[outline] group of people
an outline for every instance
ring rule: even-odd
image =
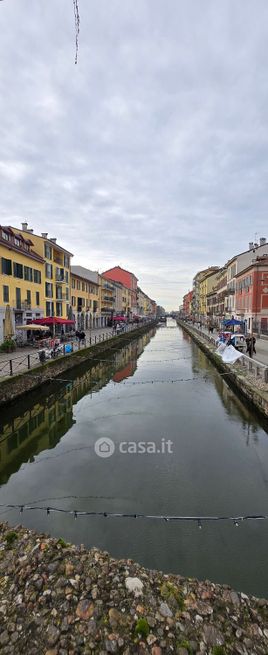
[[[246,347],[246,352],[251,358],[255,353],[256,355],[256,350],[255,343],[256,345],[256,340],[255,336],[251,336],[243,337],[244,336],[240,337],[243,341],[245,340],[247,348]],[[234,335],[230,335],[226,343],[227,347],[231,345],[235,348],[239,350],[241,349],[237,346],[235,336],[236,338],[236,333],[232,334]]]
[[[84,340],[86,336],[84,331],[82,331],[76,330],[75,335],[78,339],[80,341]]]

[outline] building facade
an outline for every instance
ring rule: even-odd
[[[236,308],[238,317],[246,322],[246,329],[249,333],[253,328],[254,331],[266,333],[268,330],[268,255],[256,257],[249,266],[236,275]]]
[[[71,260],[72,254],[64,248],[58,244],[56,238],[48,238],[48,233],[43,233],[39,235],[34,234],[33,230],[28,228],[28,224],[23,222],[21,231],[17,228],[11,228],[16,235],[30,239],[33,245],[35,251],[44,261],[44,269],[42,282],[44,298],[44,317],[55,316],[68,319],[70,303],[70,286]]]
[[[78,330],[85,330],[102,326],[100,301],[99,294],[99,290],[100,286],[98,273],[84,267],[75,265],[71,267],[71,304],[73,317]]]
[[[44,310],[44,259],[37,251],[34,247],[33,240],[26,234],[18,235],[12,227],[4,226],[0,228],[0,289],[1,293],[0,304],[0,342],[2,342],[4,337],[4,325],[6,308],[8,304],[11,309],[11,316],[14,333],[19,325],[24,325],[37,318],[42,318]]]
[[[130,310],[132,314],[137,314],[137,288],[138,278],[131,272],[124,269],[119,266],[116,266],[102,273],[102,277],[103,276],[108,280],[116,282],[120,282],[123,285],[130,290],[131,301]]]

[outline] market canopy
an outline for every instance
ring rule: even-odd
[[[72,325],[76,322],[74,320],[61,318],[62,317],[47,317],[45,318],[35,319],[32,324],[41,325],[49,325],[47,326],[54,325]]]
[[[243,324],[244,321],[240,321],[235,319],[225,319],[223,322],[225,326],[232,325],[239,325]]]

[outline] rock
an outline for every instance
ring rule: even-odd
[[[83,620],[87,620],[91,618],[93,616],[94,612],[94,604],[90,601],[84,599],[79,602],[77,607],[76,610],[76,616]]]
[[[126,621],[125,616],[119,612],[119,611],[114,608],[111,608],[109,611],[109,620],[112,627],[116,627],[119,625],[120,625]]]
[[[162,602],[160,605],[159,610],[160,614],[164,617],[172,617],[173,615],[173,614],[168,605],[167,604],[167,603]]]
[[[71,562],[67,562],[65,565],[65,575],[69,577],[70,576],[72,576],[74,571],[74,567],[72,563]]]
[[[138,578],[134,577],[127,577],[125,580],[125,585],[128,591],[134,593],[134,596],[137,597],[142,595],[144,586],[142,581]]]
[[[224,638],[221,632],[213,625],[204,624],[203,629],[203,634],[205,642],[210,646],[220,646],[224,644]]]
[[[7,631],[5,631],[1,633],[0,638],[0,645],[2,646],[6,646],[9,642],[9,636]]]
[[[105,647],[107,652],[110,653],[114,654],[118,653],[118,648],[117,641],[114,639],[107,639],[105,642]]]
[[[153,646],[152,651],[152,655],[162,655],[162,649],[158,646]]]
[[[231,591],[230,594],[230,598],[231,602],[235,605],[239,605],[240,603],[239,597],[237,593],[235,591]]]
[[[57,642],[60,636],[60,632],[56,626],[52,624],[49,624],[47,628],[47,641],[48,645],[53,647]]]

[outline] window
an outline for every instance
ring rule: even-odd
[[[52,259],[52,248],[49,244],[45,243],[44,248],[45,257],[48,259]]]
[[[60,302],[56,302],[56,316],[61,317],[62,317],[62,303]]]
[[[53,297],[53,285],[50,283],[46,282],[45,285],[45,296],[51,298]]]
[[[15,246],[19,247],[21,246],[21,242],[19,238],[15,237],[14,240],[14,242]]]
[[[36,305],[39,306],[40,304],[40,292],[36,292]]]
[[[2,230],[2,238],[7,241],[9,241],[9,234],[6,232]]]
[[[31,267],[24,266],[24,280],[31,281],[33,280],[33,272]]]
[[[9,301],[9,287],[5,285],[3,285],[3,302],[4,302],[8,303]]]
[[[64,256],[64,267],[69,268],[70,264],[70,260],[69,256],[65,255]]]
[[[34,270],[34,282],[40,284],[41,282],[41,272],[35,269]]]
[[[15,277],[23,279],[23,265],[18,263],[13,262],[13,273]]]
[[[81,286],[79,279],[78,281],[77,279],[77,290],[80,290]]]
[[[64,269],[62,268],[56,267],[56,280],[58,281],[62,281],[63,283],[64,279]]]
[[[60,300],[62,300],[62,288],[61,286],[57,286],[56,284],[56,298]]]
[[[75,280],[76,279],[72,278],[72,289],[75,289]]]
[[[27,290],[27,298],[26,300],[28,305],[31,305],[31,291],[29,290]]]
[[[85,284],[86,283],[82,282],[82,291],[85,291]]]
[[[54,316],[54,303],[52,302],[46,302],[46,314],[47,318],[49,316]]]
[[[52,279],[53,277],[53,266],[50,264],[46,263],[45,267],[46,275],[47,278]]]
[[[20,288],[16,288],[16,307],[17,309],[21,309],[21,290]]]
[[[76,300],[74,296],[72,296],[71,300],[72,306],[75,306],[76,303],[75,302]]]
[[[69,288],[66,288],[66,292],[65,290],[66,296],[66,301],[70,300],[69,299]]]
[[[2,257],[2,274],[11,275],[12,275],[12,265],[11,260],[7,259],[6,259]]]
[[[67,284],[69,281],[69,275],[68,271],[65,271],[65,280]]]

